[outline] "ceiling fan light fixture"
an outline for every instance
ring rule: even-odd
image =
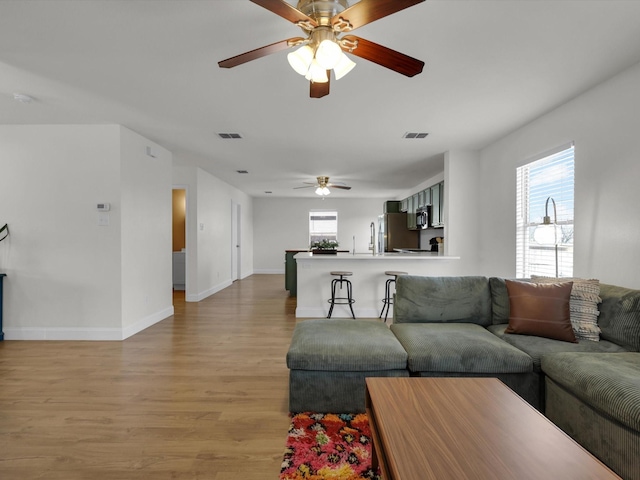
[[[304,76],[308,73],[311,64],[313,60],[314,54],[313,49],[309,45],[305,45],[293,52],[289,53],[287,57],[290,65],[297,73]]]
[[[338,63],[341,60],[342,50],[338,44],[334,41],[329,39],[324,39],[319,45],[316,51],[315,57],[319,65],[326,70],[332,70]]]
[[[311,63],[307,74],[305,78],[315,83],[326,83],[329,81],[327,73],[327,70],[320,66],[320,65],[315,58]]]
[[[339,80],[352,70],[357,64],[351,60],[347,55],[342,52],[340,58],[338,62],[333,69],[336,80]]]
[[[324,186],[320,186],[316,189],[315,193],[318,195],[323,196],[329,195],[331,193],[328,187]]]

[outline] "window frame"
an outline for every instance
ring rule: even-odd
[[[323,240],[324,239],[337,242],[338,240],[338,211],[331,209],[316,209],[314,210],[310,210],[308,219],[309,221],[309,245],[312,245],[314,242]],[[323,213],[330,217],[334,214],[335,216],[333,221],[335,222],[335,232],[331,231],[324,231],[318,230],[314,231],[312,222],[314,221],[313,217],[314,215],[323,214]],[[314,239],[314,233],[316,233],[316,239]]]
[[[528,278],[533,275],[550,276],[569,277],[573,276],[573,245],[575,226],[575,145],[571,142],[528,160],[516,169],[516,278]],[[536,243],[533,237],[533,233],[537,227],[543,224],[546,213],[554,224],[554,210],[557,211],[557,224],[562,233],[561,242],[556,245]]]

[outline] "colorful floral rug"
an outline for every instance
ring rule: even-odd
[[[284,480],[381,480],[380,472],[371,470],[371,439],[369,425],[366,414],[327,414],[301,413],[293,416],[287,439],[284,458],[279,479]]]

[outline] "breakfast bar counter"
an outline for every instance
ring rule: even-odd
[[[330,288],[332,277],[330,272],[336,270],[354,272],[349,278],[353,285],[354,311],[357,318],[374,318],[379,317],[383,304],[385,282],[389,278],[384,271],[404,271],[411,275],[429,275],[436,276],[457,275],[456,268],[460,257],[443,255],[433,252],[390,252],[376,255],[343,253],[333,254],[313,254],[309,252],[302,252],[295,255],[297,266],[297,299],[296,318],[321,318],[327,316],[329,309],[328,300],[331,296]],[[336,306],[333,311],[332,318],[351,318],[350,308],[344,306]]]

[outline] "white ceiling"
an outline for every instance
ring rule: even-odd
[[[330,96],[310,100],[308,83],[288,66],[285,51],[230,69],[219,69],[217,61],[303,33],[288,21],[247,0],[0,0],[0,124],[121,124],[173,151],[175,164],[199,166],[253,196],[313,196],[313,189],[292,189],[323,174],[354,187],[349,191],[334,191],[332,196],[393,198],[443,170],[443,152],[453,149],[480,149],[640,60],[640,1],[430,0],[362,27],[353,33],[426,62],[423,73],[411,79],[353,56],[358,66],[342,80],[332,82]],[[425,140],[403,140],[404,132],[430,132]],[[24,93],[36,99],[30,105],[14,101],[13,93]],[[241,133],[242,140],[221,140],[219,133]],[[235,173],[241,168],[249,171],[248,176]]]

